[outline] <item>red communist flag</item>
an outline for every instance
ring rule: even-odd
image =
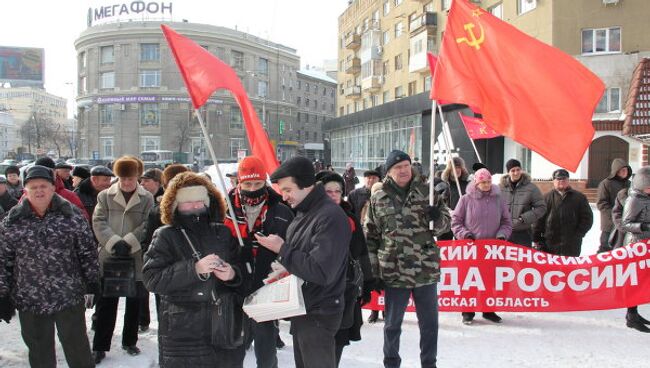
[[[263,161],[268,173],[273,172],[279,165],[274,149],[235,71],[217,57],[193,41],[180,35],[166,25],[161,25],[162,30],[173,54],[191,98],[194,108],[200,108],[217,89],[227,89],[232,93],[239,106],[242,113],[250,146],[253,154]]]
[[[594,134],[592,114],[604,90],[604,85],[600,79],[572,57],[523,33],[512,26],[464,0],[454,0],[450,10],[432,85],[432,98],[462,103],[478,107],[487,123],[498,132],[532,149],[550,161],[572,171],[576,170]]]
[[[433,78],[434,75],[437,62],[437,57],[432,54],[431,52],[427,52],[427,57],[429,65],[431,77]],[[455,103],[451,101],[439,100],[438,99],[438,103],[442,105],[445,105]],[[468,106],[473,112],[477,114],[481,114],[480,110],[474,106]],[[431,89],[430,93],[430,97],[431,99],[435,99],[433,91],[433,89]]]
[[[501,135],[493,129],[486,125],[486,124],[483,120],[479,118],[466,116],[459,113],[459,115],[464,125],[469,137],[472,139],[484,139],[493,138]]]

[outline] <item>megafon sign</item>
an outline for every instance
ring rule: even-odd
[[[97,1],[88,9],[87,18],[87,26],[89,27],[102,24],[126,21],[133,21],[138,20],[142,21],[151,20],[170,20],[172,16],[173,5],[171,1],[164,2],[158,1],[136,1],[106,4],[106,1]]]

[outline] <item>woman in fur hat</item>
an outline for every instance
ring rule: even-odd
[[[222,195],[206,178],[191,172],[178,174],[167,186],[160,206],[161,220],[166,225],[156,231],[149,249],[145,255],[145,264],[143,269],[144,281],[148,290],[161,296],[159,315],[159,362],[161,367],[242,367],[245,353],[243,346],[233,349],[225,349],[212,345],[211,316],[215,295],[231,291],[242,292],[243,277],[238,251],[238,245],[227,227],[222,224],[226,208]],[[219,209],[215,212],[208,210],[215,205]]]

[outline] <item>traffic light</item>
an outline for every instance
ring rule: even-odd
[[[279,123],[279,134],[281,137],[284,133],[285,128],[285,124],[283,120],[280,120]]]

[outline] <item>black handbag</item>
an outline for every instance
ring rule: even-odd
[[[138,295],[135,274],[135,259],[128,257],[124,258],[111,256],[104,262],[103,267],[102,294],[103,297],[135,297]]]
[[[224,349],[235,349],[241,346],[244,341],[244,313],[242,308],[243,302],[243,298],[238,294],[233,291],[226,289],[217,291],[213,288],[211,291],[212,300],[211,317],[211,341],[213,346]],[[192,243],[184,229],[180,229],[192,250],[192,257],[198,262],[201,258],[201,256]]]
[[[363,281],[364,277],[360,262],[359,260],[353,258],[349,252],[348,255],[348,264],[346,278],[346,286],[344,294],[344,310],[340,328],[345,329],[349,328],[353,325],[356,306],[358,305],[358,298],[361,297],[363,290]]]

